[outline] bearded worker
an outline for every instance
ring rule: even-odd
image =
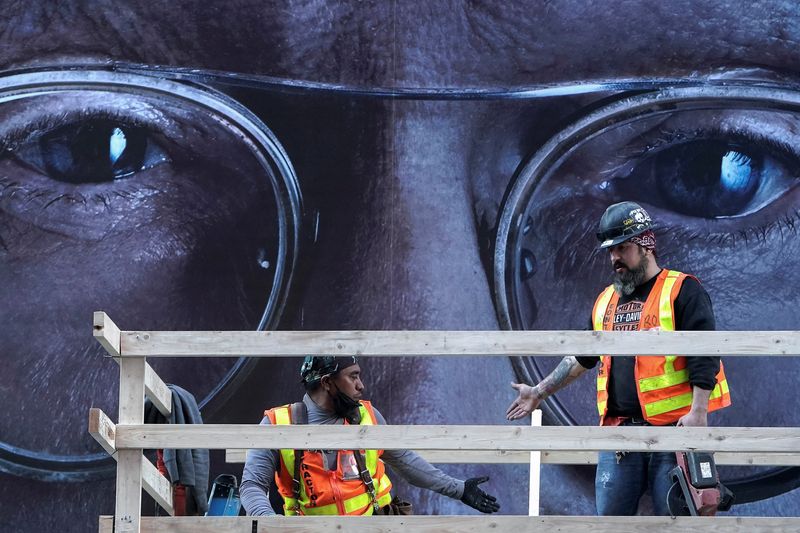
[[[411,484],[456,499],[484,513],[494,513],[500,509],[496,499],[477,486],[489,479],[485,476],[462,481],[448,475],[431,465],[416,453],[405,450],[248,450],[240,493],[242,504],[250,516],[276,514],[269,501],[269,492],[273,479],[284,502],[285,515],[342,515],[409,514],[398,509],[398,501],[391,498],[391,482],[385,470],[384,462]],[[303,401],[266,410],[262,424],[357,424],[364,425],[387,424],[380,412],[362,397],[364,386],[361,380],[361,368],[354,356],[307,356],[301,368],[301,376],[306,392]]]
[[[730,395],[720,357],[649,356],[585,357],[568,356],[563,359],[552,373],[535,386],[512,383],[519,395],[506,412],[507,419],[514,420],[530,414],[545,399],[600,363],[597,379],[597,403],[601,425],[707,426],[707,413],[730,405]],[[591,329],[610,331],[664,330],[715,330],[715,320],[709,295],[694,276],[662,268],[657,264],[656,241],[650,216],[641,206],[633,202],[621,202],[609,206],[601,218],[597,235],[601,249],[608,250],[614,274],[613,284],[604,289],[597,298],[591,315]],[[652,495],[654,515],[670,515],[665,496],[672,483],[668,473],[676,466],[675,454],[671,452],[627,453],[606,451],[599,453],[595,484],[596,505],[598,515],[635,515],[642,495],[649,486]]]

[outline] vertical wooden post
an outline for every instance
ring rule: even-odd
[[[142,481],[141,477],[143,456],[142,449],[117,450],[118,463],[117,468],[115,520],[115,531],[119,533],[140,532]],[[119,424],[142,424],[144,416],[145,365],[145,357],[120,357],[119,413]]]
[[[539,516],[540,492],[541,451],[531,451],[530,456],[529,489],[529,516]],[[536,408],[531,415],[531,424],[538,427],[542,425],[542,411]]]

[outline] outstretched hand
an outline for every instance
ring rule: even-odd
[[[518,396],[507,409],[506,416],[507,420],[515,420],[528,415],[540,405],[542,399],[537,393],[534,387],[524,384],[512,382],[510,386],[519,392]]]
[[[464,491],[461,500],[465,504],[470,506],[483,513],[491,514],[498,511],[500,507],[494,496],[488,494],[477,486],[489,480],[488,475],[483,477],[467,479],[464,484]]]

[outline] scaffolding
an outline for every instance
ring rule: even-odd
[[[103,311],[94,313],[94,336],[120,365],[119,411],[117,424],[96,407],[89,412],[89,432],[117,462],[115,515],[99,517],[100,532],[180,532],[353,531],[492,531],[544,529],[555,531],[644,532],[658,528],[661,532],[800,531],[800,518],[762,517],[652,517],[538,516],[539,468],[541,463],[592,464],[598,450],[643,452],[693,450],[715,451],[717,464],[800,465],[800,427],[635,427],[539,426],[535,420],[532,426],[488,425],[266,426],[254,424],[144,425],[144,400],[147,396],[161,413],[169,417],[172,393],[147,362],[148,357],[292,357],[310,355],[351,355],[377,357],[418,356],[453,357],[467,356],[594,355],[653,355],[664,354],[746,356],[800,356],[800,332],[714,332],[462,331],[121,331]],[[174,514],[171,484],[142,453],[144,449],[203,448],[227,450],[228,462],[242,461],[245,449],[415,449],[431,462],[484,463],[530,463],[529,516],[490,516],[250,517],[141,517],[141,497],[143,488],[170,515]]]

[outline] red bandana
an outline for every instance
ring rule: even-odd
[[[636,236],[630,238],[629,241],[646,249],[655,250],[656,244],[655,236],[653,230],[646,230],[646,231]]]

